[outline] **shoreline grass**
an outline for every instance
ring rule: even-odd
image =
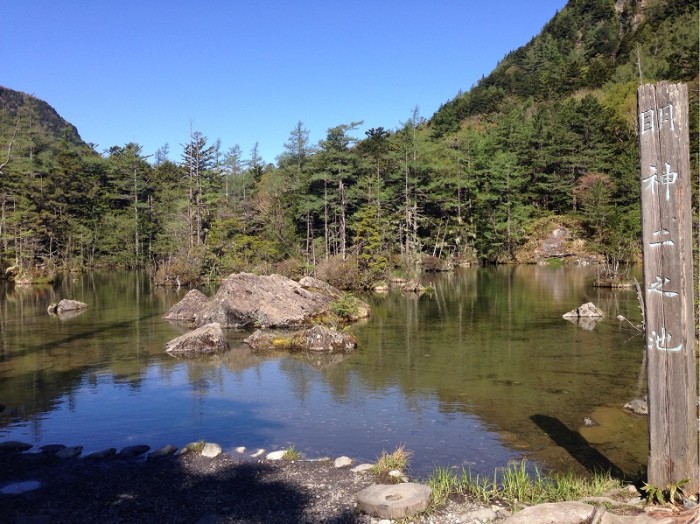
[[[557,472],[545,472],[536,466],[530,467],[525,459],[519,463],[497,469],[492,476],[475,475],[469,470],[462,468],[461,473],[449,468],[437,467],[426,482],[432,489],[432,503],[435,508],[444,505],[451,495],[460,495],[468,497],[485,504],[498,500],[509,506],[511,510],[517,510],[520,506],[579,499],[601,495],[622,486],[621,482],[612,478],[609,472],[597,472],[590,476],[580,476],[571,471],[565,473]]]
[[[373,466],[372,473],[378,478],[386,480],[392,480],[390,473],[392,471],[397,470],[403,473],[407,468],[413,453],[412,451],[406,449],[403,443],[390,453],[383,451],[381,455]],[[399,479],[392,479],[396,482]]]

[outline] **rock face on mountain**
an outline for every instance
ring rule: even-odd
[[[260,276],[247,273],[233,274],[225,279],[213,299],[196,314],[194,321],[198,327],[215,321],[225,328],[265,327],[270,328],[286,328],[307,325],[330,314],[333,302],[341,295],[340,291],[320,281],[312,280],[313,287],[306,287],[299,283],[280,275]]]
[[[61,117],[52,106],[46,102],[26,93],[10,89],[0,85],[0,117],[6,116],[8,122],[16,123],[18,115],[22,115],[22,120],[34,123],[33,131],[37,134],[43,144],[49,144],[63,140],[78,146],[86,146],[80,136],[76,127]]]

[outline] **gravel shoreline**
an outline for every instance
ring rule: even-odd
[[[224,523],[288,523],[365,524],[389,522],[358,512],[355,494],[376,481],[371,472],[354,472],[351,467],[336,468],[332,460],[274,461],[222,454],[210,459],[194,452],[151,460],[141,457],[124,459],[113,456],[94,460],[83,458],[60,459],[54,453],[1,452],[0,486],[35,487],[20,494],[0,492],[0,522],[23,524],[56,523],[131,523],[150,522],[213,524]],[[465,511],[488,509],[466,503],[411,518],[410,522],[471,522],[460,516]],[[489,508],[492,516],[498,516]]]
[[[393,522],[362,513],[358,510],[357,493],[378,481],[372,472],[353,464],[340,467],[340,460],[271,460],[262,454],[224,453],[214,444],[199,446],[202,450],[175,454],[171,445],[146,456],[147,446],[128,447],[118,453],[113,449],[80,458],[80,448],[49,447],[31,452],[11,442],[0,444],[0,524],[135,523],[183,523],[206,524],[242,523],[337,524],[386,524]],[[464,524],[552,522],[611,524],[694,524],[700,522],[700,508],[694,502],[689,509],[645,506],[634,487],[628,486],[609,496],[588,498],[581,501],[532,506],[512,515],[503,507],[475,503],[465,496],[453,496],[444,507],[430,510],[396,522],[408,524]],[[580,519],[566,516],[579,511]],[[207,457],[208,445],[216,452]]]

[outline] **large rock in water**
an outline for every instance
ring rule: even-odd
[[[198,327],[215,321],[225,328],[261,327],[284,328],[299,326],[312,323],[314,319],[329,314],[331,305],[340,293],[336,289],[337,294],[321,287],[316,281],[317,286],[307,289],[299,283],[280,275],[260,276],[247,273],[233,274],[225,279],[214,297],[195,318],[195,323]]]
[[[216,323],[211,323],[196,329],[172,340],[166,344],[166,352],[176,356],[180,356],[191,357],[214,353],[219,353],[227,350],[229,346],[225,338],[220,324]]]
[[[173,321],[194,322],[197,314],[201,312],[207,305],[209,301],[208,297],[198,290],[191,290],[163,316],[164,319]]]

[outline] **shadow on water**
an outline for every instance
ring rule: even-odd
[[[46,518],[55,523],[84,522],[106,523],[127,522],[199,522],[203,523],[232,522],[258,523],[279,522],[289,523],[314,522],[329,524],[355,523],[359,517],[350,508],[340,508],[325,515],[314,514],[314,495],[297,482],[285,476],[284,470],[262,463],[236,462],[211,468],[205,463],[199,463],[197,458],[184,461],[176,459],[162,459],[158,462],[137,463],[115,459],[108,462],[88,463],[81,459],[68,466],[52,461],[48,464],[27,466],[26,462],[39,462],[24,458],[25,464],[18,464],[15,473],[0,473],[0,485],[32,478],[40,481],[40,488],[17,495],[0,494],[0,520],[7,522],[42,521]]]
[[[614,478],[621,479],[630,478],[625,472],[592,446],[579,432],[571,430],[557,418],[545,415],[535,414],[529,418],[552,439],[554,443],[562,448],[575,460],[591,473],[609,472]]]
[[[68,336],[58,340],[53,340],[47,343],[27,347],[31,350],[44,350],[57,348],[63,345],[82,340],[95,338],[98,335],[102,335],[110,332],[120,332],[124,330],[132,328],[140,322],[161,316],[157,313],[140,316],[134,319],[117,322],[111,322],[98,328],[74,333]]]

